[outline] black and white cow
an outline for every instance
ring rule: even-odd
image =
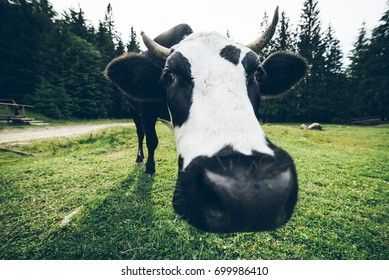
[[[259,105],[261,96],[273,96],[282,94],[289,90],[306,75],[309,67],[305,59],[289,52],[278,52],[271,55],[261,64],[259,57],[256,53],[268,42],[274,33],[278,18],[278,8],[272,23],[263,36],[247,46],[236,43],[215,32],[190,34],[177,44],[169,48],[163,47],[142,33],[143,41],[151,53],[166,60],[163,68],[159,67],[143,55],[129,53],[114,60],[107,66],[106,75],[133,99],[146,102],[155,101],[167,104],[173,125],[177,148],[179,169],[173,204],[175,211],[190,224],[202,230],[213,232],[230,232],[272,230],[284,224],[291,216],[297,200],[297,176],[293,161],[288,153],[272,144],[263,131],[257,119]]]
[[[149,176],[153,176],[155,173],[155,166],[154,153],[158,144],[158,137],[155,128],[157,120],[163,120],[170,121],[170,117],[166,103],[164,100],[156,98],[149,99],[146,101],[142,98],[136,98],[139,93],[147,94],[147,92],[143,92],[143,88],[131,87],[132,88],[127,87],[122,92],[130,98],[126,100],[130,108],[131,114],[135,124],[138,138],[138,148],[136,162],[139,166],[144,161],[143,142],[145,135],[148,154],[145,173]],[[180,24],[161,34],[154,39],[154,41],[166,47],[170,47],[178,43],[186,36],[194,32],[192,30],[187,24]],[[147,78],[150,73],[146,72],[151,68],[147,68],[147,64],[152,64],[163,70],[166,60],[167,59],[153,55],[150,51],[146,51],[141,54],[128,54],[131,55],[140,56],[147,61],[138,71],[139,77]],[[122,81],[122,86],[126,86],[126,81]],[[144,61],[140,59],[140,63],[144,63]],[[129,77],[124,77],[122,78],[126,79]]]

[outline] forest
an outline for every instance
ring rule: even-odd
[[[34,112],[55,119],[81,119],[126,118],[131,117],[125,98],[103,75],[104,68],[110,60],[126,52],[141,52],[140,44],[134,27],[130,27],[130,38],[123,40],[115,29],[114,8],[109,4],[106,9],[104,18],[100,20],[97,27],[89,24],[81,7],[77,10],[71,9],[58,15],[48,0],[0,0],[0,99],[15,99],[18,103],[34,105]],[[277,31],[271,43],[259,54],[264,57],[277,50],[286,50],[296,52],[306,58],[312,67],[308,76],[287,95],[281,98],[263,100],[260,111],[262,122],[348,122],[352,119],[375,116],[387,121],[389,109],[389,1],[381,18],[377,19],[377,25],[370,33],[362,22],[350,54],[341,53],[340,39],[335,37],[336,32],[331,25],[325,28],[321,25],[319,0],[306,0],[303,5],[299,22],[292,24],[285,11],[281,13]],[[265,12],[261,26],[266,26],[268,19]],[[344,66],[345,56],[349,59],[350,63]]]

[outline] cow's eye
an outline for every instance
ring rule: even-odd
[[[163,75],[161,81],[164,87],[168,87],[169,86],[174,82],[175,78],[176,78],[174,74],[169,71],[165,71]]]
[[[255,77],[258,82],[258,83],[262,83],[266,80],[267,76],[266,72],[265,71],[262,66],[260,66],[256,69],[255,76]]]

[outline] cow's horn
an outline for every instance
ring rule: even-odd
[[[278,7],[277,5],[271,24],[261,36],[253,42],[252,43],[245,45],[252,50],[257,53],[265,47],[269,42],[273,36],[275,32],[279,17],[278,12]]]
[[[171,49],[164,47],[157,43],[148,36],[142,31],[141,30],[141,35],[144,43],[148,50],[156,56],[163,58],[167,58],[171,53]]]

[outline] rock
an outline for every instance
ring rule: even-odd
[[[310,130],[322,130],[322,126],[318,123],[316,122],[311,124],[308,126],[309,131]]]

